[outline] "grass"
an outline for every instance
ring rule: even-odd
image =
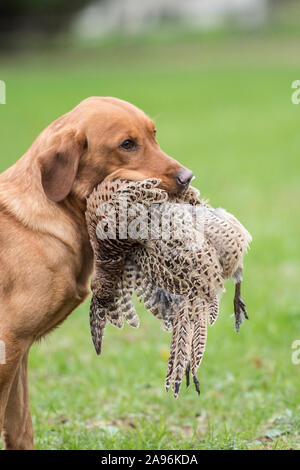
[[[298,205],[300,197],[299,122],[300,107],[291,103],[291,82],[300,78],[300,67],[297,62],[300,39],[246,36],[239,38],[226,37],[204,42],[195,39],[159,46],[128,44],[88,49],[81,48],[43,55],[11,57],[1,60],[0,77],[7,84],[7,105],[0,106],[1,132],[1,172],[17,160],[26,150],[43,127],[86,97],[92,95],[113,95],[129,100],[142,108],[156,120],[159,140],[164,150],[194,170],[196,177],[194,183],[215,207],[220,205],[237,215],[252,233],[254,241],[245,262],[244,294],[251,320],[243,325],[239,336],[234,332],[232,314],[233,285],[229,282],[221,306],[221,315],[214,327],[209,329],[207,350],[199,372],[202,393],[200,399],[192,389],[186,391],[184,386],[177,402],[164,392],[164,384],[170,335],[160,329],[159,323],[138,305],[142,325],[139,330],[107,328],[102,357],[96,357],[89,337],[88,303],[80,307],[59,329],[33,348],[30,357],[30,389],[36,448],[43,449],[300,449],[300,366],[292,363],[292,342],[300,338],[299,244],[300,224]]]

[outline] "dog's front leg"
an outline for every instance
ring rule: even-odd
[[[5,439],[5,448],[12,448],[12,444],[17,447],[18,436],[22,435],[23,421],[26,414],[21,408],[26,400],[23,399],[28,393],[25,388],[21,386],[20,378],[25,376],[24,371],[26,371],[27,355],[26,360],[24,355],[28,349],[29,344],[24,341],[20,340],[13,335],[5,332],[0,327],[1,347],[0,378],[0,437],[3,431]],[[22,436],[21,441],[23,440]]]
[[[4,422],[4,438],[5,448],[8,450],[30,450],[34,448],[33,441],[33,430],[30,409],[27,372],[28,368],[28,352],[26,352],[21,360],[12,385],[9,395],[6,408]]]

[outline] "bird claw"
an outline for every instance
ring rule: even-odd
[[[234,301],[234,306],[235,324],[235,328],[236,332],[239,332],[240,328],[240,326],[242,323],[244,319],[249,319],[246,309],[246,305],[245,304],[240,296],[235,296]]]
[[[241,281],[237,281],[235,286],[234,305],[235,324],[235,328],[236,332],[239,332],[240,328],[240,326],[243,322],[244,318],[248,320],[249,318],[247,314],[246,307],[246,306],[241,297]]]
[[[200,394],[200,384],[198,379],[196,375],[193,375],[193,379],[196,391],[198,394],[199,396]]]
[[[179,304],[181,300],[179,296],[176,296],[171,294],[162,288],[156,287],[154,291],[153,295],[150,301],[149,302],[149,308],[153,308],[154,306],[158,304],[164,319],[168,319],[172,314],[172,310],[171,308],[172,304],[178,305]]]
[[[185,373],[186,379],[186,388],[188,388],[190,384],[190,361],[188,361]]]

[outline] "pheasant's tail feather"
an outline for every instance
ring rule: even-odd
[[[172,337],[170,347],[170,351],[169,355],[168,366],[165,383],[166,391],[168,392],[170,387],[173,373],[173,370],[176,353],[177,344],[178,330],[179,319],[177,315],[174,320],[173,327]]]
[[[191,349],[191,372],[194,378],[201,363],[205,350],[206,346],[207,332],[208,306],[205,301],[200,301],[194,309],[194,313],[195,313],[193,321],[194,325]]]
[[[181,384],[185,375],[186,370],[189,362],[191,350],[191,340],[192,336],[191,329],[192,324],[187,320],[184,326],[183,323],[179,330],[179,335],[177,352],[174,364],[173,380],[172,389],[174,393],[174,397],[177,398],[179,394]]]
[[[122,314],[123,314],[127,322],[130,326],[134,328],[138,328],[140,324],[140,321],[134,306],[132,302],[132,298],[130,294],[129,293],[125,291],[125,294],[123,290],[123,295],[121,301]]]
[[[101,306],[94,295],[93,295],[90,307],[90,324],[91,334],[94,346],[97,354],[100,356],[102,347],[102,341],[107,321],[105,311]]]
[[[174,321],[170,355],[166,379],[166,390],[168,391],[171,384],[175,399],[179,394],[181,384],[190,359],[191,351],[192,330],[193,326],[189,318],[188,306],[185,303],[184,305],[177,314]]]
[[[209,304],[208,311],[209,309],[209,322],[210,326],[213,326],[216,321],[218,317],[219,311],[219,300],[217,295]]]

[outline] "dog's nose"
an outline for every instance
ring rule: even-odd
[[[178,184],[183,188],[188,186],[193,177],[194,176],[192,171],[188,169],[184,168],[178,172],[176,179]]]

